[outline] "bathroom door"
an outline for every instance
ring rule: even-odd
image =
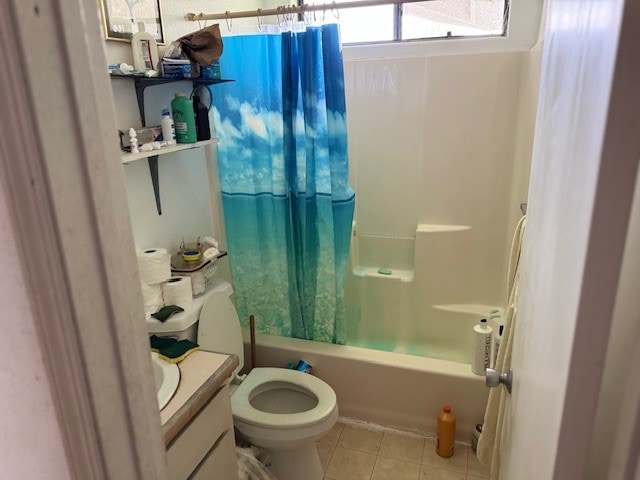
[[[588,470],[600,395],[616,296],[632,199],[634,193],[640,148],[640,68],[637,53],[640,49],[640,3],[617,0],[549,0],[545,35],[530,190],[528,219],[512,363],[514,382],[506,417],[501,456],[501,480],[567,480],[591,478]]]

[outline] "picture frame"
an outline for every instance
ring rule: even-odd
[[[132,35],[139,31],[139,24],[144,23],[145,31],[153,35],[158,44],[165,44],[164,31],[162,19],[162,12],[160,0],[100,0],[105,39],[109,40],[125,42],[131,42]]]

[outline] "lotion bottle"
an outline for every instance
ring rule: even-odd
[[[473,339],[473,351],[471,368],[473,373],[479,375],[485,376],[485,370],[491,366],[492,352],[492,328],[488,326],[487,319],[484,318],[480,320],[478,325],[474,326]]]
[[[436,452],[439,456],[447,458],[454,455],[456,417],[451,411],[451,405],[444,405],[443,409],[438,416],[437,425]]]
[[[167,145],[172,145],[176,143],[176,138],[174,125],[174,121],[172,117],[169,109],[163,109],[162,114],[162,119],[161,123],[162,129],[163,140],[167,142]]]

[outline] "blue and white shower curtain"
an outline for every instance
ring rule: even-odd
[[[343,344],[346,340],[344,289],[355,197],[348,183],[347,138],[343,66],[337,25],[309,26],[304,31],[225,37],[221,66],[223,76],[236,81],[215,87],[214,120],[220,140],[218,147],[226,232],[239,316],[246,323],[250,314],[255,314],[257,330],[268,334]]]

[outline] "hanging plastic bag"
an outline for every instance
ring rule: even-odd
[[[236,454],[238,469],[238,476],[239,480],[278,480],[273,473],[268,470],[254,455],[251,448],[244,448],[236,447]]]

